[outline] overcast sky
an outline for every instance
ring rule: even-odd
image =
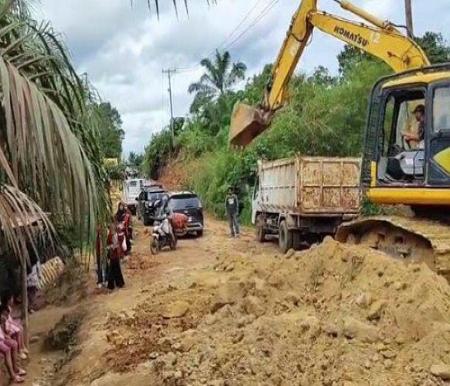
[[[130,6],[130,0],[40,0],[41,4],[36,11],[38,18],[50,20],[54,27],[63,34],[79,73],[86,72],[104,100],[110,101],[119,111],[123,119],[125,132],[124,149],[125,154],[131,151],[142,152],[148,143],[152,133],[159,130],[169,122],[168,83],[162,72],[162,68],[183,68],[173,78],[174,108],[176,116],[186,116],[192,97],[187,92],[188,85],[199,78],[202,72],[197,63],[203,58],[211,54],[215,48],[228,49],[233,59],[242,61],[248,65],[247,77],[260,71],[265,63],[273,62],[279,49],[299,0],[218,0],[216,6],[208,7],[205,0],[191,0],[189,19],[181,8],[178,21],[172,6],[172,0],[161,0],[161,13],[159,21],[147,8],[147,0],[133,0],[134,8]],[[429,30],[443,33],[444,37],[450,41],[450,2],[446,0],[413,0],[416,35]],[[302,71],[311,72],[317,65],[325,65],[335,73],[337,66],[336,57],[343,44],[317,31],[298,67]],[[358,5],[385,19],[404,25],[403,0],[352,0]],[[323,0],[319,3],[322,9],[345,16],[351,16],[330,0]]]

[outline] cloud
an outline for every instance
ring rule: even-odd
[[[124,147],[126,154],[130,151],[142,151],[153,133],[165,126],[169,120],[167,78],[162,75],[162,68],[184,68],[172,77],[175,116],[187,115],[192,97],[186,92],[189,84],[201,77],[200,59],[214,52],[215,47],[225,48],[230,51],[233,59],[245,62],[248,67],[247,77],[262,70],[264,64],[273,62],[280,48],[293,14],[299,2],[282,0],[269,7],[273,0],[219,0],[217,5],[208,7],[205,1],[191,1],[189,19],[180,8],[180,18],[176,18],[170,1],[162,2],[160,21],[147,10],[147,0],[134,0],[132,9],[129,0],[41,0],[42,6],[37,17],[50,20],[56,29],[64,34],[78,70],[87,73],[102,97],[112,103],[122,115],[125,133]],[[298,69],[309,73],[319,65],[328,66],[333,72],[337,70],[336,56],[343,46],[340,42],[315,31],[313,40],[301,59]],[[431,6],[429,2],[414,2],[416,33],[420,35],[427,30],[440,31],[449,39],[450,7],[447,0],[435,0]],[[354,0],[355,4],[384,19],[388,18],[403,25],[403,2],[391,0]],[[320,1],[320,5],[328,11],[347,17],[352,17],[349,13],[339,9],[338,5],[329,1]],[[251,25],[246,34],[239,34]],[[240,23],[240,28],[231,34]]]

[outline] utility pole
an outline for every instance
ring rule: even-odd
[[[174,128],[173,104],[172,94],[171,77],[173,73],[176,73],[176,68],[172,68],[171,70],[170,68],[165,70],[163,68],[162,72],[168,75],[168,81],[169,87],[168,87],[170,106],[170,121],[171,141],[171,150],[175,149],[174,148],[175,137]]]
[[[412,38],[414,37],[413,22],[412,7],[412,3],[411,5],[412,0],[405,0],[405,8],[406,20],[407,32],[409,37]]]

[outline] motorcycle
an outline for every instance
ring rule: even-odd
[[[171,250],[175,250],[177,245],[177,239],[175,235],[171,230],[171,225],[168,217],[160,223],[155,223],[152,233],[151,237],[150,246],[151,253],[154,255],[158,254],[164,247],[169,247]]]

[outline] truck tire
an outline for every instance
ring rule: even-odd
[[[256,240],[262,243],[266,241],[266,237],[265,239],[266,233],[264,227],[264,220],[262,216],[263,215],[258,215],[256,219]]]
[[[293,247],[293,232],[288,229],[287,224],[285,220],[284,220],[280,222],[279,231],[279,247],[282,253],[285,253]]]

